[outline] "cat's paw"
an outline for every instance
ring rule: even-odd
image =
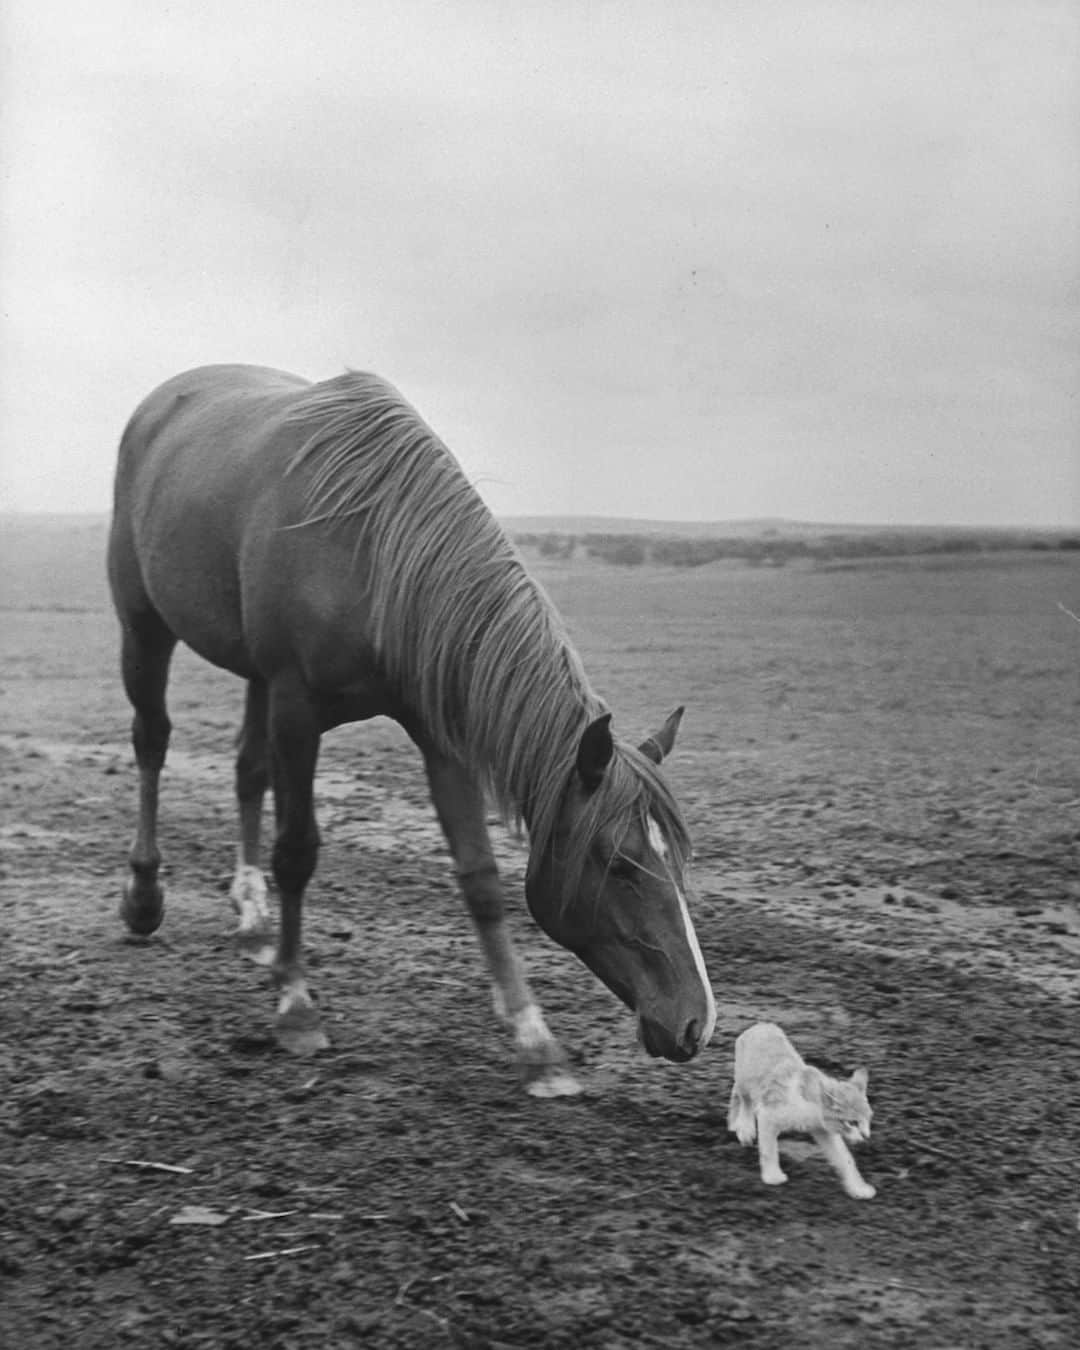
[[[788,1175],[778,1168],[774,1171],[762,1171],[761,1178],[764,1183],[768,1185],[779,1185],[788,1181]]]
[[[868,1183],[862,1182],[858,1184],[853,1184],[846,1188],[848,1195],[855,1199],[866,1200],[873,1199],[876,1195],[876,1188]]]

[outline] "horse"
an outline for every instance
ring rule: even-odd
[[[132,740],[138,775],[138,816],[119,912],[133,934],[156,931],[165,913],[157,834],[159,781],[171,733],[165,693],[176,642],[247,682],[234,774],[240,829],[231,894],[241,951],[271,968],[279,993],[274,1032],[278,1045],[299,1055],[329,1046],[302,962],[302,905],[321,842],[312,801],[320,737],[335,726],[384,714],[400,723],[423,756],[431,797],[492,979],[496,1016],[510,1029],[525,1090],[538,1097],[581,1091],[534,995],[504,919],[504,896],[486,824],[488,799],[530,845],[524,895],[544,933],[574,954],[637,1016],[639,1041],[650,1055],[684,1063],[707,1045],[717,1020],[714,999],[687,902],[688,830],[659,765],[674,743],[681,707],[638,746],[617,737],[555,607],[443,442],[396,389],[376,374],[351,371],[319,383],[257,365],[215,365],[184,372],[160,385],[134,410],[120,441],[108,551],[108,579],[120,627],[122,683],[133,709]],[[272,789],[276,826],[270,861],[280,906],[275,948],[259,845],[266,789]]]

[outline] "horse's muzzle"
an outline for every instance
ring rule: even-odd
[[[695,1019],[690,1020],[677,1037],[660,1024],[642,1015],[639,1019],[639,1037],[642,1045],[648,1054],[655,1058],[663,1058],[673,1062],[683,1063],[693,1058],[701,1047],[702,1029]]]

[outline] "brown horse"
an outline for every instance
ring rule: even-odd
[[[321,733],[343,723],[386,714],[401,723],[424,756],[431,795],[493,978],[497,1014],[510,1026],[529,1092],[549,1096],[578,1090],[536,1003],[504,924],[502,892],[485,823],[485,792],[530,839],[526,900],[540,927],[581,959],[638,1016],[641,1041],[649,1053],[684,1062],[706,1045],[715,1024],[715,1004],[685,898],[687,828],[658,765],[674,741],[681,709],[638,748],[618,740],[552,605],[445,447],[397,391],[373,374],[350,373],[316,385],[290,374],[249,366],[211,366],[182,374],[160,386],[135,411],[120,442],[108,574],[122,630],[122,679],[134,709],[133,742],[139,773],[139,821],[120,913],[134,933],[151,934],[164,916],[156,832],[159,779],[171,731],[164,695],[176,641],[248,681],[236,767],[241,839],[232,891],[242,947],[272,968],[281,993],[275,1028],[280,1044],[303,1054],[328,1044],[304,976],[301,954],[302,899],[319,851],[312,788]],[[280,899],[280,932],[273,952],[260,853],[260,810],[269,785],[277,813],[272,868]]]

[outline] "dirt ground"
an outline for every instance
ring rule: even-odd
[[[3,847],[0,1144],[0,1340],[12,1346],[433,1347],[1013,1347],[1073,1345],[1080,1312],[1080,630],[1058,605],[1080,612],[1080,559],[1020,555],[979,564],[814,571],[706,568],[693,573],[563,563],[542,573],[622,731],[636,737],[681,701],[689,709],[670,769],[697,842],[695,918],[721,1013],[712,1047],[689,1067],[649,1062],[635,1046],[630,1016],[515,904],[513,925],[549,1019],[587,1090],[575,1101],[536,1102],[520,1092],[411,749],[389,723],[344,729],[326,738],[318,788],[324,849],[307,911],[310,970],[334,1046],[307,1062],[277,1053],[267,1035],[275,1001],[265,974],[233,951],[227,889],[232,862],[231,748],[242,688],[182,653],[172,683],[173,744],[162,793],[167,921],[149,942],[128,939],[115,911],[133,826],[134,776],[101,567],[102,523],[6,523],[0,553],[0,738]],[[724,1126],[734,1035],[763,1016],[780,1021],[809,1059],[837,1073],[868,1065],[875,1134],[858,1159],[878,1198],[852,1202],[802,1140],[785,1145],[790,1184],[770,1189]],[[503,833],[498,846],[511,893],[520,896],[524,851]]]

